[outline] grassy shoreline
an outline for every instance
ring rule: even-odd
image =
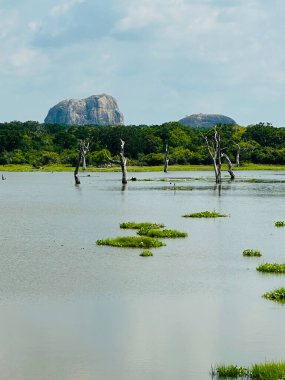
[[[38,168],[35,168],[30,165],[11,165],[0,165],[0,171],[7,172],[70,172],[74,171],[74,167],[66,165],[56,164],[58,165],[49,165]],[[285,165],[278,165],[246,164],[238,168],[234,168],[234,171],[263,170],[285,170]],[[213,169],[211,165],[169,165],[169,172],[178,171],[212,171]],[[128,172],[163,172],[163,165],[159,166],[128,166]],[[86,172],[119,172],[121,171],[120,167],[115,166],[110,168],[88,167]],[[227,172],[227,167],[223,165],[223,170]]]

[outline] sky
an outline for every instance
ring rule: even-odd
[[[43,121],[49,109],[60,101],[69,98],[81,99],[95,94],[106,93],[115,97],[124,116],[126,124],[159,124],[169,121],[176,121],[188,115],[198,113],[218,113],[231,117],[241,125],[269,122],[278,127],[285,126],[285,0],[0,0],[0,122],[33,120]]]

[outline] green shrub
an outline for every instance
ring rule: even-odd
[[[248,369],[243,367],[240,367],[236,365],[227,365],[229,366],[223,365],[219,365],[221,366],[217,366],[216,370],[214,372],[217,378],[234,378],[243,377],[248,375]]]
[[[120,228],[123,229],[143,229],[141,228],[148,229],[146,228],[150,229],[154,228],[155,229],[162,228],[165,226],[162,224],[153,223],[147,222],[143,222],[139,223],[133,222],[125,222],[120,224]]]
[[[149,251],[143,251],[140,255],[140,256],[145,257],[149,257],[153,256],[153,253]]]
[[[278,273],[282,274],[285,273],[285,264],[280,264],[274,263],[272,264],[268,263],[264,263],[260,265],[259,265],[256,269],[261,272],[270,273]]]
[[[275,224],[276,227],[285,227],[285,222],[283,221],[276,221]]]
[[[252,379],[261,380],[276,380],[280,379],[281,380],[284,378],[285,374],[285,362],[267,362],[269,363],[257,364],[253,365],[251,369],[251,375]]]
[[[282,303],[285,303],[285,288],[283,287],[279,288],[278,288],[272,291],[268,292],[263,295],[263,299],[264,298],[274,301]]]
[[[209,212],[211,211],[204,211],[202,212],[193,213],[189,214],[183,215],[183,217],[200,218],[212,218],[223,217],[227,217],[229,216],[225,214],[221,214],[215,211]]]
[[[186,237],[189,235],[186,233],[175,230],[165,229],[164,230],[158,229],[141,228],[138,232],[139,235],[152,237],[159,238],[181,238]]]
[[[166,245],[157,239],[145,236],[139,236],[133,237],[128,236],[126,237],[118,237],[113,239],[97,240],[96,244],[99,245],[104,245],[118,247],[143,248],[155,248],[160,247]]]
[[[243,251],[243,256],[252,257],[258,257],[262,256],[261,252],[259,250],[247,249]]]

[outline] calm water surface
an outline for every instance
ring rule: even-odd
[[[220,195],[214,184],[211,172],[148,173],[131,173],[139,179],[157,179],[157,181],[138,181],[129,183],[126,190],[122,191],[119,173],[95,173],[83,178],[80,189],[73,185],[72,173],[6,173],[7,180],[0,183],[1,221],[0,251],[0,378],[6,380],[124,380],[128,379],[137,380],[210,380],[210,366],[220,363],[249,365],[254,362],[285,359],[285,307],[263,299],[260,295],[273,288],[285,285],[285,276],[262,275],[255,270],[256,265],[264,261],[285,263],[285,230],[274,228],[274,220],[285,220],[285,172],[240,172],[237,182],[231,183],[225,178]],[[139,256],[140,250],[122,249],[96,246],[96,240],[121,235],[136,234],[132,231],[120,231],[119,223],[124,221],[156,221],[189,233],[186,239],[166,240],[167,246],[154,250],[154,257],[144,259]],[[183,214],[207,209],[230,214],[230,218],[203,220],[181,218]],[[261,249],[263,258],[244,258],[241,254],[245,248]],[[257,181],[245,181],[253,178]]]

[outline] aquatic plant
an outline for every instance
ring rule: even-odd
[[[143,251],[140,255],[140,256],[145,257],[149,257],[153,256],[153,253],[150,251]]]
[[[284,379],[285,373],[285,362],[268,362],[257,364],[252,365],[248,368],[235,365],[220,365],[215,368],[211,370],[212,378],[223,379],[227,379],[232,378],[236,379],[241,378],[246,378],[256,380],[280,380]]]
[[[137,233],[142,236],[147,236],[155,238],[183,238],[188,236],[188,234],[177,230],[165,229],[163,230],[159,229],[155,229],[141,228]]]
[[[228,217],[228,215],[219,213],[214,210],[215,211],[206,211],[194,213],[183,215],[183,217],[200,218],[211,218],[224,217]]]
[[[262,256],[261,252],[259,250],[247,249],[243,251],[243,256],[252,257],[258,257]]]
[[[142,248],[155,248],[160,247],[166,245],[157,239],[145,236],[126,236],[124,237],[119,237],[111,239],[99,240],[97,240],[96,244],[99,245],[104,245],[118,247]]]
[[[268,273],[278,273],[282,274],[285,273],[285,264],[269,263],[262,263],[264,264],[260,264],[256,269],[258,271]]]
[[[227,378],[235,378],[247,376],[249,372],[247,368],[238,366],[236,365],[219,365],[214,369],[213,373],[218,379]]]
[[[143,222],[139,223],[135,222],[123,222],[125,223],[121,223],[120,226],[121,229],[134,229],[149,228],[147,229],[153,228],[157,228],[155,229],[166,227],[162,224],[147,222]]]
[[[262,297],[273,301],[281,303],[285,303],[285,288],[283,287],[281,287],[269,292],[265,293]]]
[[[283,221],[276,221],[275,224],[276,227],[285,227],[285,222]]]

